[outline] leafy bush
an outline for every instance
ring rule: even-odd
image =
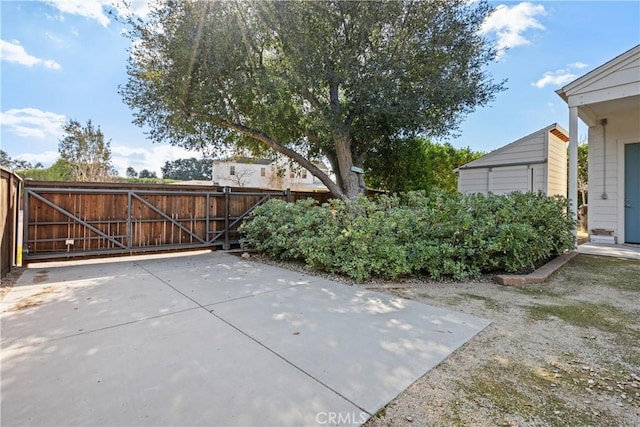
[[[363,198],[356,203],[345,203],[335,199],[321,206],[311,199],[290,204],[276,199],[256,208],[242,226],[245,247],[254,249],[276,259],[305,261],[309,266],[320,270],[346,275],[361,282],[372,277],[391,279],[412,274],[424,274],[436,278],[448,276],[461,280],[492,272],[528,272],[545,260],[574,247],[573,222],[568,213],[568,201],[561,197],[547,197],[542,194],[515,193],[505,196],[466,195],[454,193],[437,192],[427,196],[422,192],[411,192],[393,196],[380,196],[374,201]]]

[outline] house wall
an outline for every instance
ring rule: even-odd
[[[547,157],[548,161],[548,169],[546,187],[546,194],[550,196],[555,195],[567,196],[567,147],[566,143],[556,136],[550,133],[549,132],[548,151]]]
[[[256,188],[281,189],[313,186],[319,182],[313,175],[304,169],[300,168],[291,168],[287,165],[283,165],[279,166],[275,163],[268,164],[256,163],[215,161],[213,168],[213,181],[222,186],[226,186]],[[230,169],[232,165],[235,169],[235,175],[230,175]],[[264,168],[264,177],[262,172]]]
[[[619,243],[624,242],[624,209],[623,205],[624,193],[624,143],[640,142],[640,122],[638,118],[638,109],[607,115],[606,138],[606,158],[605,154],[604,135],[602,124],[590,128],[588,134],[589,151],[588,155],[589,159],[588,176],[589,204],[588,227],[589,231],[598,228],[613,229]],[[598,123],[603,117],[598,116]],[[606,200],[601,196],[606,193]]]

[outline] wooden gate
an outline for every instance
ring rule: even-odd
[[[242,188],[159,185],[141,185],[105,183],[59,183],[26,181],[25,185],[24,202],[24,261],[115,254],[131,254],[143,252],[221,247],[226,250],[239,242],[238,226],[250,211],[272,198],[294,201],[301,198],[312,197],[323,202],[329,198],[328,193],[312,193],[247,189]]]

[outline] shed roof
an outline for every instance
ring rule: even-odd
[[[489,167],[502,166],[502,162],[497,162],[493,163],[492,160],[494,158],[499,154],[503,153],[511,149],[515,146],[525,143],[537,136],[549,133],[554,135],[564,142],[570,141],[569,140],[568,132],[558,124],[553,124],[532,133],[493,151],[454,170],[456,172],[460,170],[481,167]]]

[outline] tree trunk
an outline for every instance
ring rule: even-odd
[[[339,170],[334,172],[341,175],[342,189],[346,198],[350,201],[354,201],[361,195],[365,194],[366,190],[362,174],[357,173],[351,170],[354,165],[352,152],[351,149],[351,141],[349,135],[338,135],[335,139],[336,154]]]

